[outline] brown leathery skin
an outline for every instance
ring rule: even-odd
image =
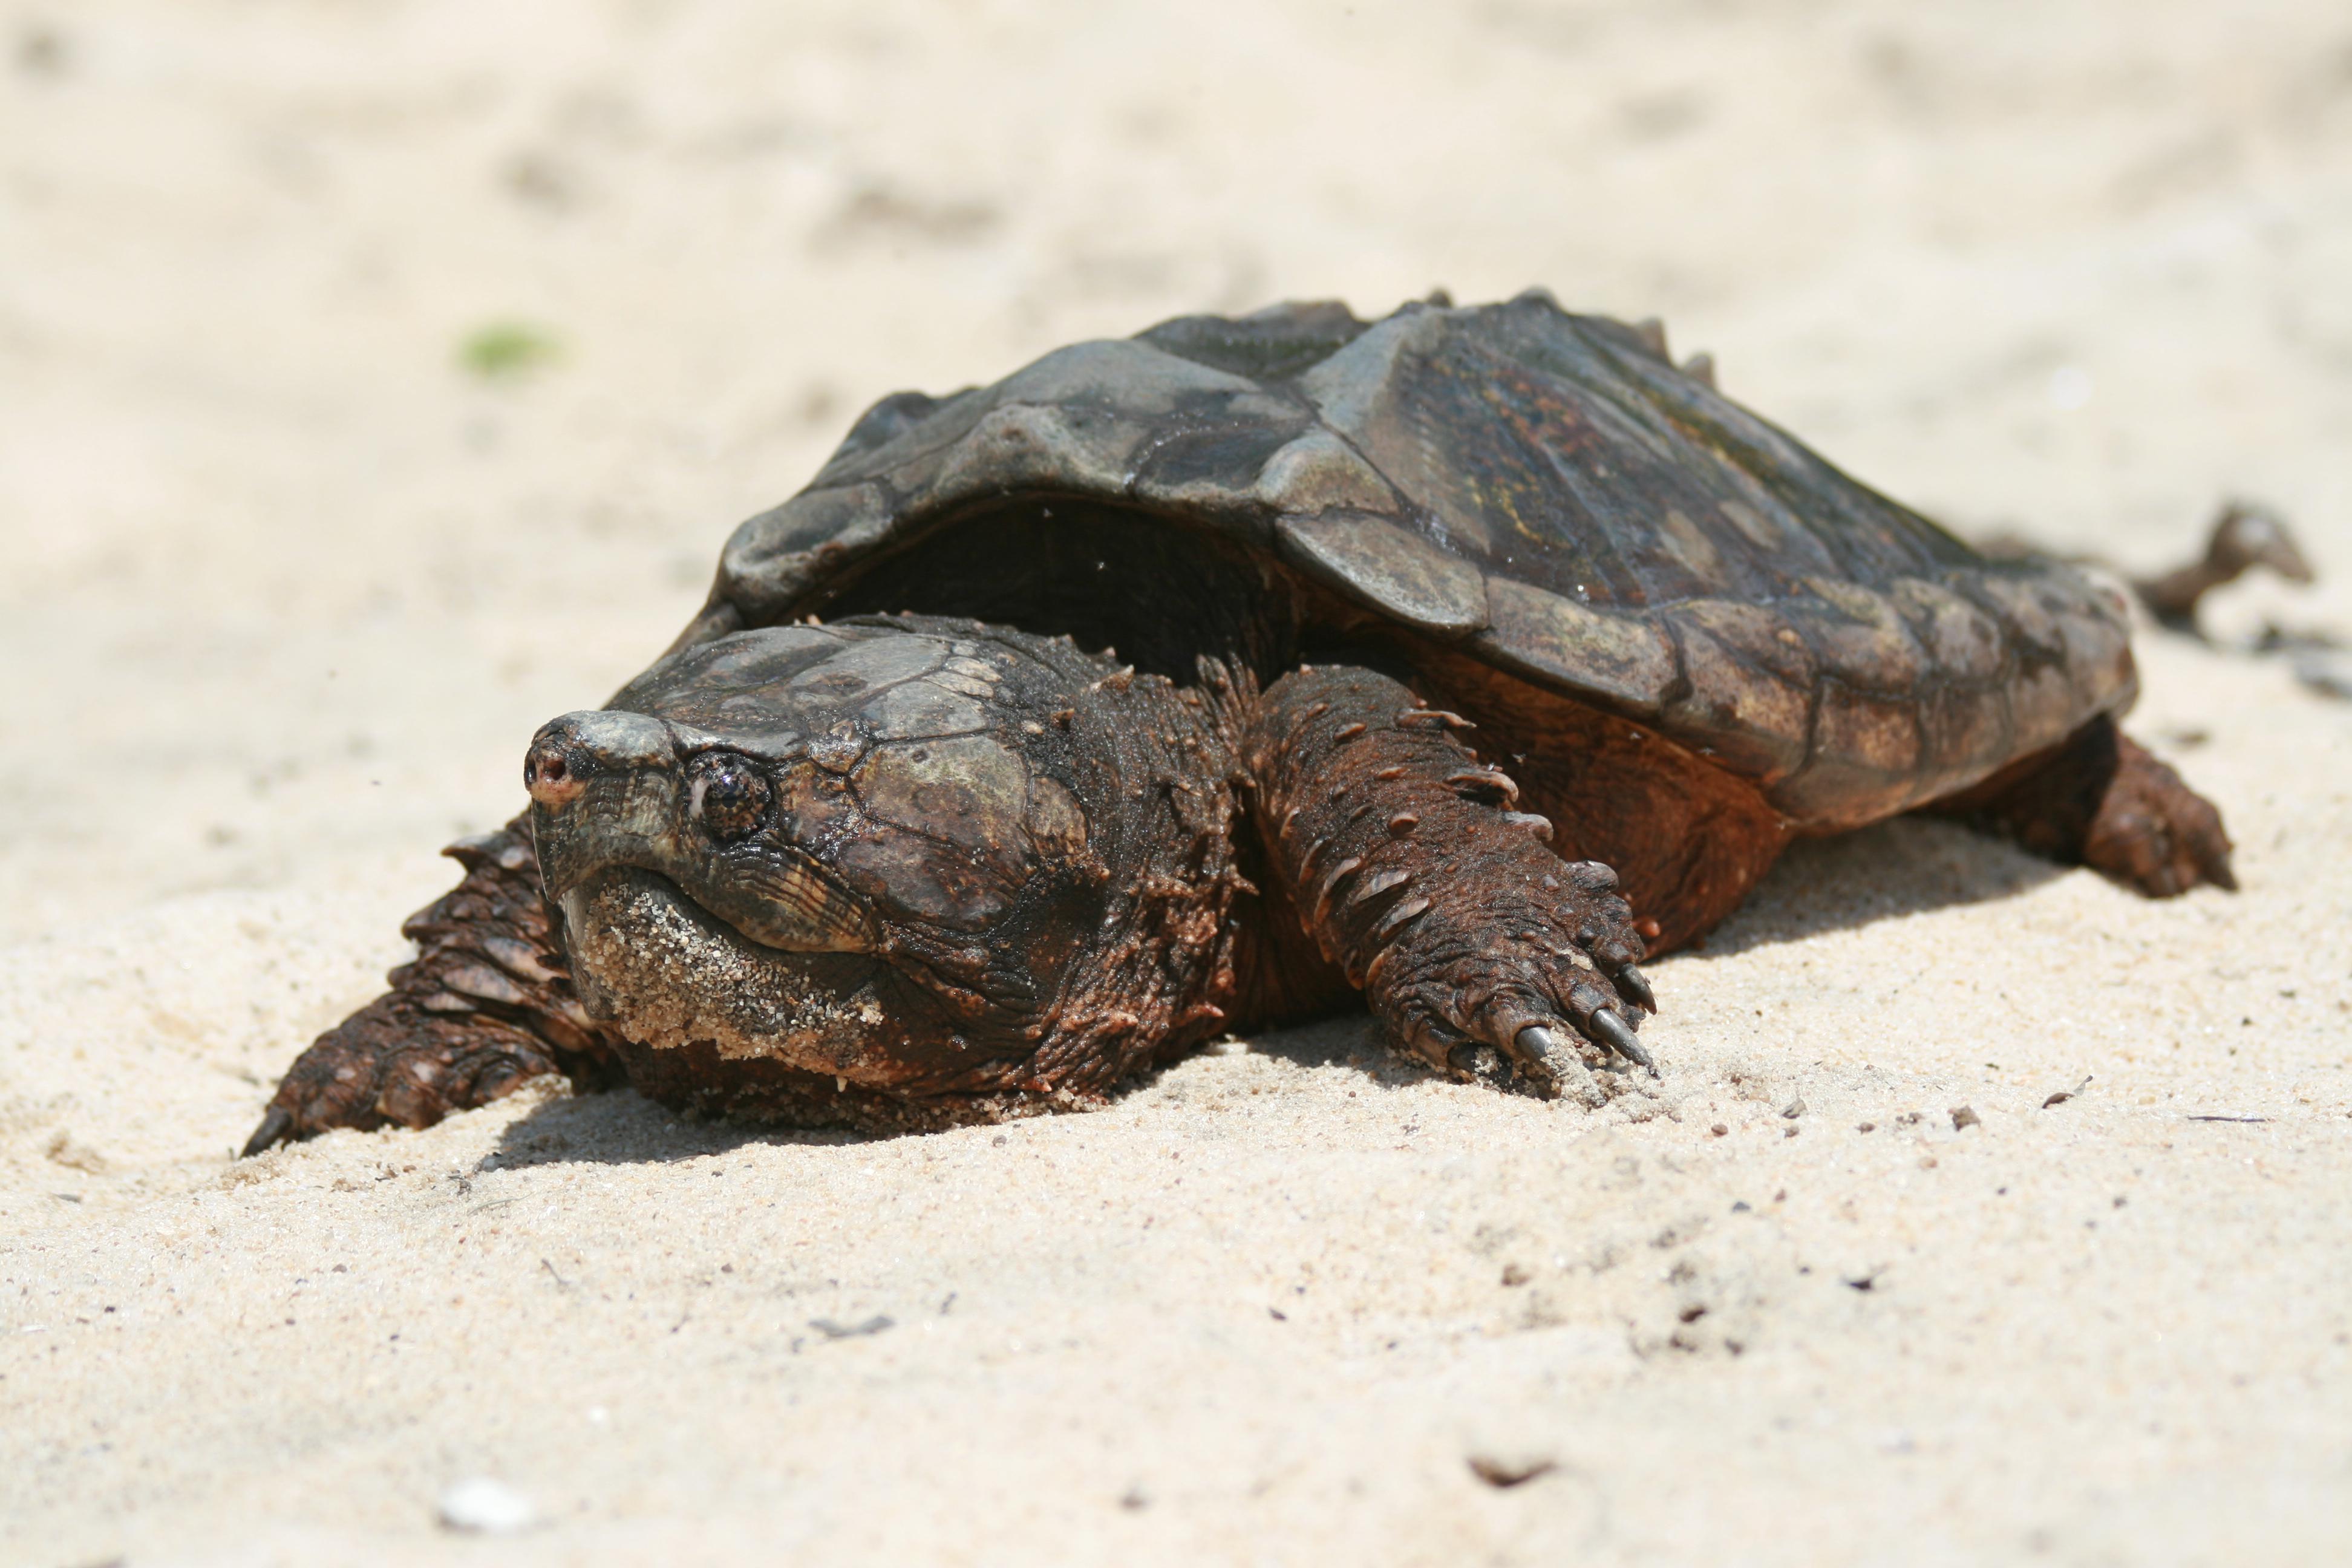
[[[1482,662],[1457,653],[1429,653],[1421,658],[1422,689],[1433,699],[1458,708],[1475,726],[1465,736],[1484,756],[1505,759],[1522,793],[1522,809],[1547,816],[1555,826],[1550,848],[1564,860],[1596,860],[1614,868],[1638,919],[1656,922],[1646,946],[1653,956],[1676,951],[1728,917],[1777,860],[1794,833],[1749,780],[1703,757],[1656,731],[1596,708],[1529,689]]]
[[[459,885],[404,922],[402,932],[420,946],[416,959],[390,972],[387,993],[319,1037],[288,1070],[245,1153],[338,1127],[428,1126],[452,1112],[497,1100],[533,1077],[560,1071],[582,1089],[608,1086],[621,1076],[615,1044],[583,1009],[544,900],[527,816],[492,833],[460,841],[444,851],[466,868]]]
[[[1239,746],[1260,834],[1305,929],[1401,1043],[1437,1068],[1460,1069],[1459,1048],[1480,1044],[1523,1061],[1522,1030],[1569,1026],[1600,1044],[1595,1014],[1612,1012],[1630,1033],[1642,1013],[1637,963],[1644,950],[1613,875],[1599,865],[1569,866],[1547,847],[1550,825],[1519,810],[1517,783],[1462,742],[1458,717],[1428,709],[1397,679],[1356,665],[1308,666],[1286,674],[1246,708]]]
[[[2006,837],[2044,858],[2088,867],[2149,897],[2174,897],[2203,884],[2235,889],[2231,843],[2216,808],[2187,787],[2177,773],[2103,716],[2085,725],[2055,749],[2021,760],[1970,792],[1937,805],[1936,811]]]

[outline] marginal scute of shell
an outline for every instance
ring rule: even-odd
[[[1129,411],[1085,415],[1050,405],[1008,402],[983,416],[950,452],[920,500],[926,511],[1023,489],[1114,495],[1123,490],[1129,455],[1144,430],[1124,416]]]
[[[2065,666],[2087,703],[2106,703],[2138,685],[2138,676],[2131,662],[2131,607],[2114,578],[2104,572],[2065,572],[2052,574],[2042,595],[2065,642]]]
[[[1985,571],[1974,577],[1972,584],[1996,605],[2012,633],[2032,650],[2049,657],[2063,653],[2063,638],[2034,580],[1999,571]]]
[[[793,603],[836,563],[862,554],[888,536],[894,520],[881,489],[870,483],[809,491],[740,524],[722,549],[717,593],[738,608],[749,625],[760,626],[782,616]]]
[[[2063,665],[2043,662],[2020,669],[2010,687],[2013,727],[2012,744],[2016,755],[2021,756],[2053,746],[2073,732],[2100,705],[2084,701]]]
[[[2003,655],[2000,629],[1982,610],[1944,585],[1916,577],[1901,577],[1890,584],[1890,595],[1906,613],[1940,678],[1967,682],[1989,680],[1998,674]]]
[[[1990,773],[2011,759],[2008,694],[1999,684],[1979,685],[1930,684],[1918,696],[1923,750],[1922,776],[1913,798],[1925,799],[1959,788]]]
[[[1810,757],[1803,768],[1768,794],[1777,807],[1814,826],[1835,828],[1875,821],[1912,796],[1921,749],[1916,703],[1853,690],[1837,680],[1824,681],[1818,700]]]
[[[2127,625],[2102,614],[2095,602],[2086,601],[2083,607],[2058,616],[2066,647],[2066,665],[2069,676],[2085,700],[2095,703],[2131,690],[2136,684],[2136,671],[2129,644]]]
[[[1672,605],[1663,613],[1681,628],[1696,627],[1711,637],[1736,658],[1766,671],[1801,690],[1811,687],[1818,672],[1810,647],[1786,617],[1769,605],[1723,599],[1696,599]]]
[[[1769,786],[1795,770],[1804,760],[1810,712],[1809,686],[1785,681],[1770,668],[1749,662],[1695,622],[1681,627],[1683,667],[1689,689],[1665,711],[1669,728],[1679,738],[1706,746],[1727,767]]]
[[[1920,756],[1920,739],[1916,703],[1908,699],[1892,700],[1847,689],[1837,681],[1824,685],[1818,706],[1814,734],[1815,755],[1838,758],[1892,778],[1906,775],[1916,768]]]
[[[1285,516],[1277,523],[1277,538],[1284,555],[1311,575],[1396,618],[1434,634],[1464,635],[1486,626],[1489,618],[1485,579],[1475,567],[1393,522],[1363,512],[1331,511],[1310,517]]]
[[[1362,457],[1329,431],[1317,429],[1294,439],[1276,452],[1259,473],[1255,494],[1260,502],[1276,513],[1311,515],[1339,509],[1389,514],[1398,510],[1398,500],[1391,485]]]
[[[1792,611],[1802,615],[1802,630],[1830,672],[1857,688],[1886,693],[1909,693],[1918,683],[1927,665],[1923,651],[1893,602],[1885,596],[1853,582],[1817,576],[1804,579],[1804,586],[1835,613],[1802,614],[1803,600],[1789,601]]]
[[[1673,644],[1664,631],[1646,617],[1598,611],[1536,587],[1497,576],[1486,583],[1493,626],[1478,640],[1501,664],[1643,717],[1655,717],[1674,681],[1675,669]]]

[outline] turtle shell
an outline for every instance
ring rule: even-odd
[[[808,614],[846,574],[992,499],[1029,492],[1084,497],[1176,520],[1262,550],[1373,614],[1463,648],[1537,685],[1647,725],[1748,778],[1792,822],[1827,827],[1872,819],[1958,789],[2128,703],[2136,686],[2121,594],[2055,562],[1990,562],[1932,522],[1851,479],[1791,437],[1671,363],[1659,333],[1565,310],[1538,290],[1505,303],[1460,309],[1422,302],[1368,324],[1337,303],[1287,304],[1238,319],[1180,317],[1128,340],[1083,342],[1054,352],[995,384],[940,398],[901,393],[869,409],[805,491],[742,524],[726,546],[704,633]]]

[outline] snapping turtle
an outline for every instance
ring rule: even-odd
[[[1597,1100],[1596,1070],[1652,1066],[1637,1030],[1654,1000],[1637,962],[1690,942],[1731,912],[1790,841],[1932,805],[2159,897],[2232,879],[2218,814],[2116,726],[2136,687],[2121,595],[2056,562],[1996,563],[1845,475],[1666,358],[1662,332],[1564,311],[1538,291],[1490,307],[1414,303],[1371,323],[1330,302],[1169,321],[1132,339],[1066,347],[987,389],[888,397],[866,413],[805,491],[735,531],[707,605],[667,652],[604,706],[549,722],[527,750],[528,816],[453,847],[465,880],[404,928],[422,950],[381,998],[317,1041],[286,1077],[250,1148],[336,1126],[423,1125],[545,1072],[632,1084],[674,1106],[803,1123],[908,1129],[1096,1101],[1120,1079],[1219,1035],[1367,1002],[1398,1044],[1438,1069]]]

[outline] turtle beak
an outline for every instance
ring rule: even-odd
[[[535,736],[525,757],[524,784],[536,805],[551,812],[560,811],[586,792],[592,784],[625,777],[667,765],[674,753],[670,736],[662,722],[639,714],[593,710],[565,715],[544,725]]]
[[[530,746],[525,761],[525,783],[534,802],[533,825],[543,879],[553,900],[593,866],[615,858],[641,857],[674,841],[673,823],[677,761],[673,739],[660,721],[634,713],[598,710],[570,713],[541,727]]]

